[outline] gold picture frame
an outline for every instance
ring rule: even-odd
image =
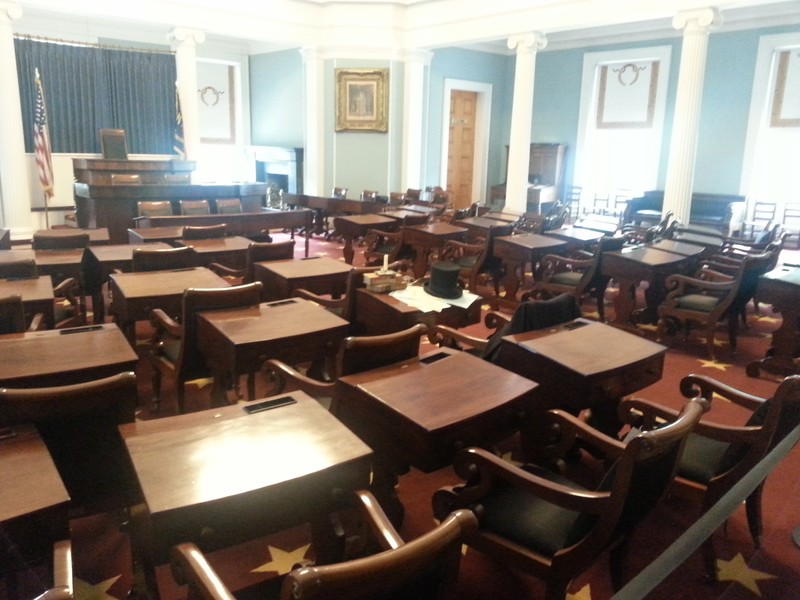
[[[355,131],[388,132],[388,69],[336,69],[336,118],[335,131]]]

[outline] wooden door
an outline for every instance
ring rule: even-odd
[[[451,194],[455,209],[468,207],[472,201],[473,170],[477,93],[457,90],[451,91],[447,183],[447,188]]]

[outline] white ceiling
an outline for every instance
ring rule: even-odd
[[[550,49],[640,37],[679,35],[671,28],[671,18],[679,11],[707,7],[707,0],[137,0],[11,0],[23,9],[23,16],[12,23],[15,32],[86,41],[107,38],[166,44],[167,33],[176,26],[203,30],[208,44],[229,47],[246,54],[303,46],[359,49],[365,51],[461,46],[507,52],[505,41],[510,35],[532,31],[545,32]],[[800,0],[719,0],[713,4],[721,10],[726,29],[800,22]],[[0,0],[0,7],[8,1]]]

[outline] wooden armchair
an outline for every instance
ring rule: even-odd
[[[481,517],[479,530],[465,539],[467,544],[496,559],[503,565],[517,568],[546,581],[545,600],[565,600],[570,582],[591,565],[605,552],[609,551],[612,583],[616,590],[623,584],[623,568],[630,533],[658,502],[672,479],[686,439],[708,406],[702,398],[687,401],[678,419],[666,427],[637,433],[624,442],[603,434],[568,413],[555,410],[542,415],[550,438],[544,441],[549,454],[554,457],[564,456],[579,441],[582,447],[591,447],[602,453],[609,467],[595,489],[587,489],[565,476],[534,465],[517,467],[490,453],[476,448],[465,449],[456,456],[454,470],[466,483],[441,489],[433,495],[434,516],[441,517],[461,507],[472,507]]]
[[[486,237],[475,243],[466,243],[455,240],[449,240],[445,243],[439,256],[439,260],[453,262],[459,265],[460,271],[460,279],[466,284],[466,288],[473,293],[477,293],[478,279],[482,278],[490,280],[493,285],[495,298],[500,294],[500,284],[503,274],[503,263],[495,257],[493,253],[494,241],[496,237],[510,235],[513,231],[513,225],[507,224],[489,228]]]
[[[590,290],[590,286],[594,280],[598,260],[596,256],[585,258],[563,256],[552,254],[548,254],[541,259],[541,275],[535,282],[531,290],[523,294],[522,299],[535,298],[549,298],[564,293],[574,296],[578,303]]]
[[[49,387],[20,389],[0,388],[0,412],[8,423],[33,423],[44,441],[70,497],[70,513],[75,516],[121,509],[135,503],[136,489],[135,476],[117,426],[133,421],[137,400],[136,375],[132,372],[124,372],[113,376],[81,383]]]
[[[141,201],[137,203],[138,211],[138,216],[143,217],[168,216],[172,216],[172,205],[170,201],[166,200],[167,201]]]
[[[364,238],[364,249],[363,253],[365,260],[365,264],[368,266],[382,265],[384,261],[384,256],[388,256],[388,262],[394,262],[401,258],[410,258],[410,256],[402,256],[403,251],[403,231],[401,227],[398,231],[392,232],[384,231],[373,229],[368,230]]]
[[[487,328],[496,330],[486,339],[476,337],[444,325],[437,325],[430,329],[428,336],[431,342],[442,346],[457,347],[468,346],[472,352],[491,362],[495,359],[502,337],[550,327],[581,317],[580,310],[574,296],[565,293],[547,300],[529,300],[520,304],[511,316],[498,312],[488,312],[484,321]]]
[[[737,295],[746,262],[742,263],[733,275],[724,274],[704,265],[693,277],[680,274],[674,274],[667,277],[666,282],[667,296],[658,308],[657,340],[662,341],[669,330],[675,330],[682,324],[687,338],[692,325],[698,323],[705,327],[706,347],[710,358],[715,361],[715,349],[714,342],[716,325],[725,317]]]
[[[32,317],[31,324],[26,326],[26,319],[24,307],[22,299],[20,295],[13,295],[0,297],[0,334],[22,333],[26,331],[36,331],[42,328],[44,314],[38,313]]]
[[[243,212],[242,207],[241,199],[237,198],[231,198],[227,199],[217,199],[215,203],[217,212],[219,214],[235,214]]]
[[[189,288],[183,293],[182,312],[180,322],[176,321],[160,309],[154,309],[151,313],[150,320],[154,330],[150,345],[150,358],[152,372],[153,411],[158,411],[160,404],[162,375],[167,374],[176,379],[178,412],[183,414],[185,407],[185,382],[209,375],[209,369],[197,346],[197,327],[196,322],[197,312],[255,306],[261,302],[263,286],[261,282],[253,282],[245,285],[214,289]],[[212,392],[212,400],[216,403],[226,403],[223,386],[228,383],[237,383],[215,381]]]
[[[370,190],[364,189],[360,195],[360,201],[377,201],[378,195],[378,191]]]
[[[33,234],[30,247],[34,250],[56,250],[84,248],[89,247],[89,234],[85,232],[78,232],[65,235],[58,233],[52,233],[48,231],[38,231]]]
[[[153,249],[141,248],[135,248],[132,252],[132,272],[168,270],[188,268],[194,266],[196,262],[196,256],[192,248],[188,247],[178,247],[174,248]]]
[[[408,329],[390,334],[371,336],[351,336],[343,339],[335,359],[334,371],[331,375],[332,382],[323,382],[304,375],[292,367],[276,359],[267,360],[264,366],[265,374],[275,378],[278,393],[282,393],[288,382],[315,398],[331,398],[330,411],[335,415],[338,411],[338,400],[336,396],[336,379],[342,376],[369,370],[418,357],[420,340],[427,331],[427,325],[417,324]]]
[[[210,206],[208,200],[180,200],[179,203],[181,215],[203,215],[210,214]]]
[[[60,328],[84,325],[86,321],[85,308],[79,280],[69,276],[53,287],[54,303],[53,311],[55,328]],[[0,265],[0,278],[35,278],[39,276],[38,269],[34,258],[11,262]],[[36,314],[32,318],[27,330],[36,331],[45,326],[43,321],[44,315]]]
[[[202,226],[185,226],[182,230],[182,240],[188,240],[222,238],[227,235],[227,228],[226,224],[222,223],[221,224]]]
[[[208,267],[222,277],[231,278],[242,284],[251,283],[254,279],[254,263],[278,260],[292,260],[294,256],[295,240],[288,240],[280,242],[254,242],[248,245],[244,269],[236,269],[217,263],[210,263]]]
[[[67,540],[62,540],[54,543],[53,554],[53,573],[52,586],[43,593],[33,600],[72,600],[74,596],[71,541]]]
[[[435,529],[410,542],[404,542],[370,492],[360,491],[356,495],[361,515],[381,552],[376,554],[324,566],[305,565],[297,567],[284,577],[279,597],[282,600],[301,600],[306,599],[325,600],[387,598],[437,598],[441,600],[455,599],[462,540],[478,528],[477,516],[469,510],[459,510],[447,515]],[[171,556],[172,573],[179,584],[187,584],[187,600],[234,600],[233,596],[196,546],[185,543],[174,547]]]
[[[670,487],[671,493],[689,500],[704,513],[714,505],[779,442],[800,423],[800,376],[787,377],[778,387],[772,399],[764,399],[741,391],[702,375],[689,375],[680,382],[680,393],[686,397],[702,397],[711,403],[712,412],[698,424],[688,439],[678,469],[676,478]],[[626,402],[629,407],[628,420],[638,426],[649,427],[658,422],[673,422],[677,416],[675,409],[634,397]],[[760,547],[760,537],[763,530],[762,521],[761,498],[765,482],[762,482],[747,499],[745,504],[749,529],[756,548]],[[744,424],[717,423],[713,419],[713,400],[715,396],[744,408],[750,415]],[[716,570],[713,538],[709,537],[703,545],[702,554],[708,575],[716,580]]]

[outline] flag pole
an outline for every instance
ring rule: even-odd
[[[53,185],[54,181],[47,115],[43,89],[38,68],[35,67],[35,79],[37,96],[36,100],[34,130],[34,151],[40,183],[44,194],[45,216],[46,229],[49,229],[49,199],[53,192]]]

